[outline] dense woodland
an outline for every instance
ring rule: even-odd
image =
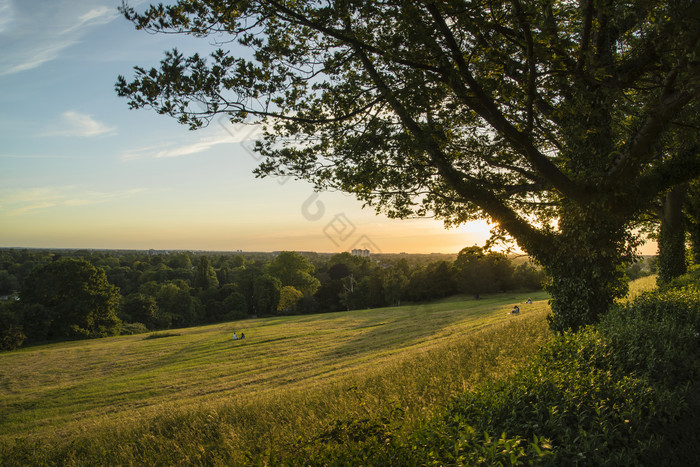
[[[329,254],[288,252],[270,253],[227,253],[0,249],[0,290],[2,309],[3,349],[15,348],[24,342],[99,337],[181,327],[241,319],[252,316],[330,312],[353,309],[374,308],[440,299],[457,294],[467,294],[476,298],[481,294],[515,290],[532,291],[541,289],[544,278],[542,270],[524,258],[510,257],[474,246],[465,248],[457,255],[379,255],[371,257],[354,256],[348,253]],[[632,278],[648,272],[638,262],[627,270]]]
[[[477,298],[481,294],[520,289],[524,291],[540,289],[544,278],[542,271],[522,257],[515,261],[501,253],[487,253],[478,247],[467,247],[457,255],[384,255],[368,258],[345,253],[329,254],[287,252],[271,253],[132,252],[120,251],[65,251],[5,249],[0,251],[0,292],[2,299],[3,348],[13,348],[24,342],[38,342],[55,339],[87,338],[181,327],[268,315],[330,312],[343,310],[382,307],[438,299],[457,294],[468,294]]]

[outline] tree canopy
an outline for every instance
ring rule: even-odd
[[[108,282],[104,271],[83,260],[73,259],[61,259],[35,269],[25,280],[22,288],[21,297],[26,321],[25,331],[30,338],[40,340],[50,338],[103,337],[119,334],[121,322],[116,314],[120,299],[118,288]]]
[[[158,68],[136,67],[133,81],[120,76],[115,87],[133,108],[150,107],[196,129],[223,113],[234,123],[254,121],[265,126],[265,136],[256,146],[263,157],[257,175],[291,175],[311,181],[319,189],[341,189],[390,216],[435,215],[449,226],[484,218],[494,221],[497,233],[506,233],[545,267],[553,300],[553,328],[564,330],[595,321],[624,290],[621,263],[634,252],[633,222],[642,209],[657,196],[700,175],[698,144],[700,81],[700,3],[693,0],[510,0],[327,2],[182,0],[171,6],[155,5],[140,13],[125,5],[121,11],[140,29],[213,38],[220,46],[206,58],[197,54],[187,58],[176,50],[167,53]]]
[[[320,286],[319,281],[313,275],[315,269],[312,263],[305,257],[296,252],[288,251],[282,251],[268,264],[268,271],[270,275],[277,278],[284,287],[289,286],[293,287],[307,297],[311,296],[317,291]]]

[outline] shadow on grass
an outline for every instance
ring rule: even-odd
[[[170,333],[167,332],[163,333],[157,333],[151,334],[145,337],[144,336],[144,340],[149,339],[156,339],[161,338],[172,337],[181,336],[181,334],[177,333]]]

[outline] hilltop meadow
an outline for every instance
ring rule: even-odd
[[[180,462],[241,464],[274,459],[275,452],[286,453],[300,437],[313,437],[322,433],[338,421],[378,416],[397,407],[416,423],[454,396],[487,380],[510,375],[551,335],[543,317],[549,312],[544,292],[533,294],[498,294],[475,300],[458,297],[428,304],[303,316],[275,317],[101,339],[39,345],[0,355],[0,404],[2,464],[79,463],[138,464],[156,462],[172,464]],[[516,302],[523,309],[519,317],[507,314]],[[246,333],[245,340],[231,340],[233,331]],[[523,304],[530,295],[535,303]],[[213,429],[217,445],[212,445]]]
[[[698,460],[696,428],[700,411],[698,349],[700,299],[697,287],[700,269],[661,289],[644,293],[656,285],[652,276],[632,282],[629,295],[598,323],[575,333],[553,334],[546,320],[551,311],[545,294],[500,293],[475,299],[458,296],[427,304],[298,316],[281,316],[99,339],[38,345],[0,354],[0,464],[5,465],[300,465],[692,465]],[[519,316],[508,313],[516,303],[521,307]],[[247,335],[244,340],[232,340],[233,332]]]

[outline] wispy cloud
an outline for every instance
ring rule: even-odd
[[[41,187],[26,189],[0,191],[0,212],[10,216],[15,216],[52,208],[63,207],[74,207],[104,203],[112,200],[132,196],[145,190],[140,188],[111,191],[103,191],[87,190],[80,187],[70,186],[59,186],[55,187]]]
[[[8,153],[0,153],[0,158],[11,159],[70,159],[74,160],[85,159],[90,159],[91,156],[81,156],[73,154],[30,154]]]
[[[14,10],[12,4],[10,0],[0,0],[0,33],[6,32],[10,27],[14,20]]]
[[[115,133],[115,129],[97,121],[90,115],[81,113],[74,111],[67,111],[62,114],[58,123],[52,128],[42,134],[44,136],[69,136],[90,137]]]
[[[239,132],[233,132],[225,131],[220,129],[216,134],[200,137],[197,141],[178,144],[171,142],[164,142],[161,144],[147,146],[126,151],[120,155],[121,160],[129,160],[151,158],[171,158],[191,155],[204,152],[216,146],[223,144],[240,144],[246,141],[252,141],[260,134],[259,129],[251,126],[247,126]]]
[[[0,0],[0,47],[4,51],[0,58],[0,76],[17,73],[36,68],[59,57],[62,51],[79,42],[91,28],[106,24],[120,16],[116,8],[102,5],[94,0],[76,2],[72,1],[44,1],[36,2]]]

